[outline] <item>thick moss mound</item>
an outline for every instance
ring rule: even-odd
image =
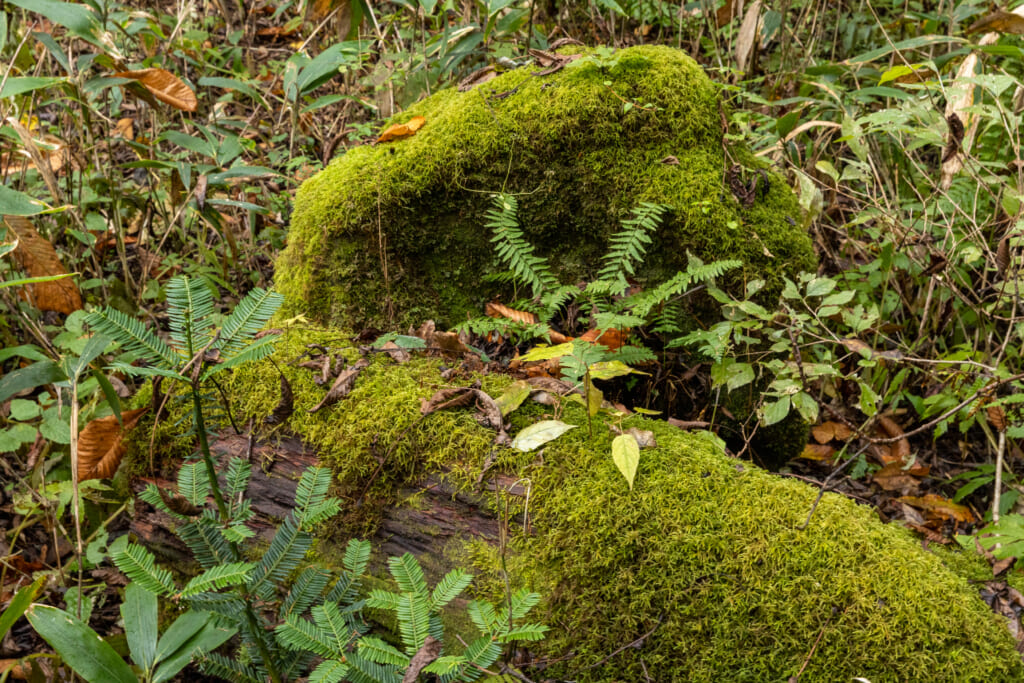
[[[547,678],[590,681],[702,681],[780,681],[803,669],[802,681],[842,681],[858,676],[874,681],[1024,681],[1024,670],[1008,630],[963,579],[900,527],[881,524],[873,511],[834,494],[825,495],[808,529],[799,530],[817,491],[801,482],[777,477],[723,455],[709,435],[680,431],[663,423],[632,416],[622,426],[654,430],[658,447],[642,451],[635,487],[631,492],[609,457],[612,434],[599,418],[589,440],[583,411],[572,404],[565,406],[563,420],[581,426],[546,446],[543,455],[500,450],[494,469],[512,473],[529,491],[528,534],[522,516],[512,523],[514,579],[529,583],[545,597],[539,613],[553,629],[540,648],[551,657],[574,652],[576,657],[545,672]],[[275,358],[292,383],[296,409],[288,426],[318,447],[324,463],[335,467],[343,491],[361,491],[383,452],[391,454],[367,501],[393,505],[396,484],[443,470],[454,483],[471,490],[492,450],[493,433],[476,424],[469,410],[440,411],[420,421],[419,402],[444,385],[437,360],[419,359],[397,367],[384,357],[363,372],[347,399],[315,414],[305,412],[323,396],[310,371],[290,366],[309,342],[331,343],[328,333],[307,330],[288,333]],[[278,401],[278,371],[267,361],[237,370],[227,385],[238,415],[260,417],[270,412]],[[545,407],[528,404],[512,415],[515,431],[541,418]],[[490,552],[469,546],[485,575],[496,567]],[[508,379],[484,376],[483,388],[495,396]],[[649,633],[639,646],[608,655]]]
[[[767,278],[771,292],[786,274],[814,267],[810,240],[797,225],[800,211],[792,191],[778,175],[754,172],[764,165],[738,144],[725,148],[718,91],[696,63],[679,50],[644,45],[610,54],[590,53],[553,74],[536,76],[537,66],[517,69],[463,93],[450,89],[438,93],[395,118],[396,123],[421,115],[427,122],[414,136],[389,143],[352,149],[299,188],[286,250],[278,260],[276,285],[294,308],[318,320],[357,329],[365,325],[394,328],[432,318],[447,325],[481,313],[483,303],[499,289],[481,282],[481,277],[496,270],[485,217],[490,194],[502,191],[518,194],[521,226],[540,254],[549,257],[565,283],[592,277],[622,219],[642,201],[671,206],[638,279],[657,283],[686,266],[688,250],[704,259],[739,258],[748,268],[732,275],[732,286],[754,276]],[[735,198],[724,176],[735,163],[746,169],[744,181],[759,180],[749,207]]]

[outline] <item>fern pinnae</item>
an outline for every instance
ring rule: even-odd
[[[158,596],[168,595],[176,592],[176,587],[170,572],[156,565],[154,555],[140,545],[128,543],[123,550],[112,553],[112,558],[115,564],[129,579],[148,591]]]
[[[271,290],[256,288],[249,292],[235,307],[222,326],[214,347],[220,350],[225,357],[230,358],[241,352],[249,340],[266,324],[283,302],[283,296]]]
[[[263,681],[255,669],[249,665],[216,653],[207,653],[199,663],[203,671],[234,683],[259,683]]]
[[[488,221],[485,226],[492,229],[493,235],[491,241],[495,244],[498,257],[509,267],[519,282],[531,288],[533,296],[539,296],[544,292],[558,287],[558,282],[544,258],[535,255],[533,246],[526,241],[518,224],[518,203],[515,197],[507,194],[496,194],[492,200],[493,206],[486,214]]]
[[[181,361],[182,357],[150,330],[139,320],[110,307],[90,313],[84,321],[96,332],[122,345],[126,350],[140,355],[143,360],[162,369],[176,368]]]
[[[649,203],[643,203],[633,211],[633,217],[622,222],[622,229],[610,239],[611,246],[604,258],[604,264],[598,275],[598,280],[609,283],[609,294],[622,295],[628,288],[627,275],[631,276],[635,274],[635,265],[642,261],[648,245],[652,242],[650,233],[656,232],[661,216],[668,207]]]
[[[320,663],[310,674],[308,679],[308,683],[339,683],[344,680],[349,671],[349,665],[339,660],[328,660]]]
[[[436,585],[431,593],[430,602],[430,609],[436,612],[448,604],[466,589],[472,581],[473,576],[462,570],[457,569],[451,571],[442,578]]]
[[[329,573],[315,567],[307,567],[299,575],[290,588],[279,610],[278,617],[281,621],[291,614],[297,615],[304,614],[322,594],[330,578]]]
[[[408,552],[399,557],[390,557],[388,563],[390,571],[401,591],[415,593],[425,599],[429,599],[427,586],[421,566],[414,556]]]
[[[208,569],[201,574],[190,580],[177,596],[186,598],[201,592],[223,589],[229,586],[239,585],[245,583],[255,564],[247,562],[237,562],[217,565]]]
[[[205,347],[212,337],[212,317],[214,310],[211,292],[202,279],[183,276],[171,279],[166,288],[170,326],[170,335],[177,348],[186,355],[190,355]]]

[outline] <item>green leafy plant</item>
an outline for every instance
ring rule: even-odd
[[[284,646],[297,651],[311,650],[325,659],[311,675],[310,680],[323,681],[351,680],[357,683],[389,683],[415,679],[421,673],[434,673],[444,681],[475,681],[501,656],[504,645],[520,641],[536,641],[543,638],[548,627],[532,623],[519,623],[539,600],[538,594],[519,591],[510,596],[508,607],[497,608],[483,601],[471,601],[465,610],[482,635],[467,645],[461,654],[444,654],[444,647],[452,647],[440,620],[440,611],[469,586],[472,576],[461,570],[454,570],[443,577],[431,591],[418,562],[411,554],[389,558],[389,568],[399,591],[372,590],[365,607],[393,612],[398,622],[401,649],[379,638],[353,629],[337,606],[329,602],[312,609],[313,622],[291,615],[275,631]],[[340,627],[347,627],[348,638],[339,638]]]
[[[25,613],[33,628],[50,644],[70,667],[89,683],[158,683],[171,680],[199,654],[215,649],[234,635],[235,629],[223,625],[222,621],[209,612],[188,611],[177,618],[161,635],[158,631],[158,601],[156,595],[135,582],[126,587],[124,600],[120,609],[134,667],[128,665],[113,648],[85,623],[71,614],[52,606],[33,604]]]

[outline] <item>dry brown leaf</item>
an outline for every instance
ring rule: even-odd
[[[113,477],[126,451],[122,442],[123,436],[134,427],[145,414],[149,412],[149,406],[143,408],[122,412],[123,427],[114,415],[95,419],[88,423],[78,436],[78,470],[79,480]]]
[[[997,405],[998,406],[990,406],[986,408],[986,415],[988,423],[998,432],[1004,432],[1007,426],[1007,421],[1005,412],[1002,407]]]
[[[844,441],[852,436],[853,432],[849,427],[842,423],[833,421],[827,421],[812,428],[811,432],[814,439],[820,444],[825,444],[833,440]]]
[[[1024,34],[1024,16],[1010,11],[996,10],[974,22],[966,31],[968,35],[979,32],[994,32],[1020,35]]]
[[[458,92],[465,92],[481,84],[491,80],[498,75],[497,68],[493,65],[489,65],[475,71],[470,74],[458,84]]]
[[[379,144],[412,136],[424,125],[426,121],[425,117],[419,116],[415,116],[407,122],[403,124],[394,124],[383,131],[377,141]]]
[[[477,413],[477,420],[484,426],[495,430],[498,434],[495,440],[499,443],[505,443],[509,442],[500,408],[495,400],[486,393],[475,387],[454,387],[439,390],[428,400],[421,401],[421,415],[426,416],[437,411],[453,408],[475,406]]]
[[[499,303],[489,303],[485,304],[485,314],[490,317],[495,318],[504,318],[528,324],[536,324],[539,320],[534,313],[512,309]]]
[[[1010,264],[1009,234],[1002,237],[998,245],[995,257],[995,262],[1000,276],[1005,277],[1006,271]]]
[[[909,493],[916,490],[919,486],[921,477],[927,476],[930,468],[926,466],[915,466],[905,471],[901,462],[890,462],[872,475],[872,480],[884,490],[889,491],[903,491]]]
[[[716,27],[721,28],[731,22],[735,15],[735,12],[738,0],[726,0],[725,4],[716,11]]]
[[[946,519],[951,519],[955,521],[969,523],[975,520],[973,512],[968,508],[936,494],[927,494],[921,497],[900,497],[901,501],[922,510],[930,517]]]
[[[820,461],[827,461],[832,459],[835,453],[835,449],[830,446],[820,444],[809,443],[805,447],[799,457],[805,459]]]
[[[354,383],[362,370],[369,366],[369,361],[363,358],[339,374],[335,381],[322,400],[313,408],[307,411],[310,413],[315,413],[325,407],[333,404],[344,398],[351,392],[354,387]],[[282,383],[282,391],[284,387]]]
[[[421,670],[441,656],[442,646],[442,642],[429,635],[427,635],[422,646],[413,657],[402,679],[402,683],[416,683],[419,679]]]
[[[747,71],[750,60],[756,49],[759,40],[761,21],[761,0],[756,0],[746,11],[737,36],[736,53],[737,66],[740,71]]]
[[[885,435],[886,438],[900,439],[894,443],[890,444],[890,457],[894,462],[905,463],[909,461],[911,451],[909,441],[904,437],[904,430],[891,418],[882,414],[878,419],[878,426]]]
[[[115,125],[114,137],[119,137],[131,141],[135,140],[134,131],[134,123],[132,118],[120,118]]]
[[[580,340],[598,343],[602,344],[610,350],[615,350],[620,348],[625,345],[630,331],[629,329],[623,330],[613,328],[602,331],[596,328],[587,331],[579,337]]]
[[[158,68],[151,68],[139,70],[114,73],[115,77],[132,79],[137,81],[162,102],[180,110],[192,112],[196,111],[197,105],[197,99],[193,90],[179,78],[167,70]]]
[[[4,219],[10,231],[18,241],[18,248],[12,253],[19,266],[30,277],[42,277],[67,274],[52,244],[39,233],[28,218],[8,215]],[[23,297],[41,310],[58,312],[67,315],[83,307],[81,293],[71,277],[53,281],[37,283],[25,286],[21,291]]]

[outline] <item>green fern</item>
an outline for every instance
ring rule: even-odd
[[[213,337],[213,323],[212,318],[214,311],[212,294],[205,282],[200,279],[183,276],[174,278],[169,282],[166,290],[170,323],[170,337],[181,354],[189,358],[208,344]]]
[[[238,661],[215,653],[208,653],[201,662],[201,667],[205,672],[226,680],[236,683],[264,683],[265,679],[261,678],[256,670],[251,666]]]
[[[280,607],[278,618],[283,621],[288,615],[299,615],[304,613],[322,596],[330,577],[328,573],[315,567],[306,567],[299,575],[290,588]]]
[[[668,207],[649,203],[643,203],[633,211],[633,217],[622,222],[623,229],[610,239],[610,248],[603,258],[604,264],[598,275],[598,282],[609,283],[608,293],[618,296],[622,295],[629,286],[626,277],[634,275],[636,265],[640,263],[646,253],[646,246],[652,242],[651,234],[657,230],[661,217]]]
[[[530,288],[535,297],[558,287],[558,282],[544,258],[534,255],[534,247],[526,241],[518,224],[518,203],[515,197],[507,194],[496,194],[492,200],[493,206],[486,214],[488,221],[485,225],[493,231],[491,242],[495,244],[496,252],[500,260],[510,268],[518,282]]]
[[[154,555],[141,546],[129,543],[121,550],[112,552],[111,556],[115,564],[130,580],[151,593],[158,596],[168,595],[176,592],[176,587],[169,571],[156,566]]]
[[[183,496],[194,506],[204,505],[210,490],[210,482],[204,469],[200,469],[203,464],[198,462],[184,463],[179,470],[178,477],[178,493]]]
[[[179,597],[187,598],[198,593],[220,589],[245,583],[255,564],[248,562],[239,562],[215,565],[189,581],[179,594]]]
[[[264,600],[271,600],[277,588],[301,562],[312,543],[312,537],[307,533],[302,531],[293,515],[289,514],[277,530],[270,546],[260,561],[247,586],[248,591],[257,595]]]

